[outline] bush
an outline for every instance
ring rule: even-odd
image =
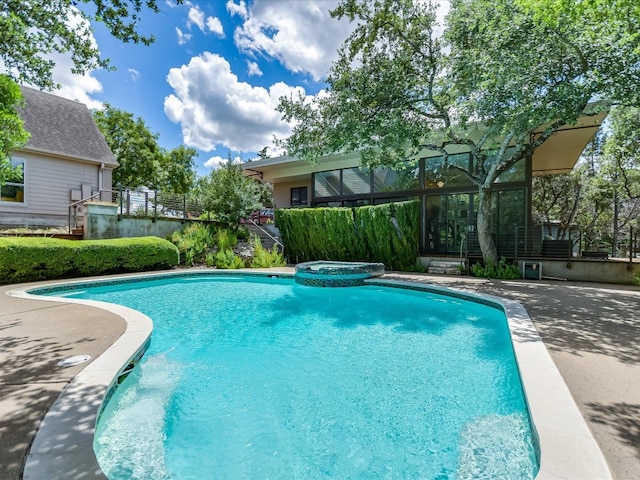
[[[414,268],[418,254],[418,214],[419,204],[415,201],[411,201],[371,206],[350,208],[276,209],[276,224],[280,231],[287,255],[293,263],[319,260],[381,262],[389,269],[401,270]]]
[[[144,237],[119,239],[76,241],[42,237],[12,238],[14,237],[0,238],[0,283],[11,283],[116,273],[133,272],[176,267],[179,261],[179,250],[168,241],[155,237]]]
[[[471,270],[472,274],[477,277],[503,279],[517,279],[521,278],[521,273],[518,266],[507,262],[503,256],[497,265],[490,262],[485,263],[487,264],[477,263],[471,266]]]
[[[217,244],[220,251],[230,250],[238,244],[238,237],[231,230],[227,229],[221,229],[217,231],[216,238]]]
[[[245,266],[244,260],[237,255],[230,249],[220,250],[214,255],[213,262],[216,267],[222,269],[235,269],[244,268]]]
[[[276,247],[275,245],[271,251],[262,247],[261,242],[259,237],[255,236],[252,242],[252,244],[254,251],[250,267],[253,268],[266,268],[283,266],[287,264],[281,253],[277,251]]]
[[[182,264],[192,266],[205,260],[206,253],[214,246],[215,240],[213,230],[208,226],[198,222],[194,222],[183,229],[175,232],[171,236],[171,242],[176,245],[179,251]]]

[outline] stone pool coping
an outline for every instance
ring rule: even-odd
[[[524,307],[516,302],[484,294],[476,294],[453,289],[400,280],[387,280],[383,279],[368,280],[365,283],[406,287],[474,299],[498,305],[504,310],[507,316],[519,369],[539,443],[541,454],[540,470],[536,478],[540,480],[586,478],[611,479],[611,473],[603,455]],[[123,318],[127,323],[127,330],[110,348],[78,374],[60,395],[42,423],[27,459],[23,478],[27,480],[45,478],[57,479],[90,478],[106,478],[97,463],[93,449],[93,437],[95,425],[104,397],[119,374],[145,345],[152,331],[152,321],[140,312],[121,306],[93,301],[31,295],[27,292],[48,286],[40,285],[13,290],[7,293],[13,296],[31,299],[83,304],[103,308]],[[289,278],[294,276],[288,271],[208,271],[165,272],[90,280],[69,281],[64,284],[91,284],[117,281],[121,278],[125,282],[143,278],[205,274],[209,275],[278,276]]]

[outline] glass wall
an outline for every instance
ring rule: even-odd
[[[424,196],[425,215],[423,241],[423,251],[438,253],[459,254],[462,246],[471,252],[479,253],[476,232],[476,215],[478,204],[478,195],[474,193],[456,193],[447,195]],[[492,212],[493,224],[492,231],[499,251],[510,253],[515,253],[517,247],[521,252],[524,245],[523,233],[526,222],[526,189],[498,191],[493,193]]]
[[[342,195],[346,195],[367,194],[371,192],[370,177],[370,173],[357,167],[355,168],[342,169]]]
[[[471,185],[471,181],[460,170],[453,168],[445,168],[445,162],[443,157],[425,158],[425,171],[424,188],[431,188],[459,187]],[[448,160],[448,165],[461,167],[468,170],[470,165],[470,154],[463,154],[449,155]]]
[[[383,167],[376,169],[373,173],[373,193],[403,191],[417,189],[419,186],[419,161],[412,162],[406,162],[397,166],[396,168]]]
[[[314,174],[314,197],[332,197],[341,195],[341,170],[333,170],[331,171],[321,172]]]
[[[477,187],[460,169],[470,170],[472,163],[471,154],[449,154],[446,167],[443,158],[428,158],[402,163],[393,168],[381,167],[370,171],[356,167],[315,173],[313,177],[313,190],[311,202],[315,206],[340,206],[351,207],[403,201],[413,198],[422,198],[421,234],[420,245],[422,253],[460,254],[461,247],[472,254],[480,254],[476,230],[476,216],[478,200]],[[499,251],[512,252],[519,248],[527,225],[528,161],[522,160],[500,176],[494,187],[492,233],[495,237]]]

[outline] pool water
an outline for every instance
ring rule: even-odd
[[[134,308],[154,319],[151,345],[140,363],[118,388],[99,419],[94,446],[101,467],[110,480],[131,479],[449,479],[534,478],[538,468],[529,419],[504,313],[493,307],[436,294],[371,285],[345,288],[322,288],[299,285],[290,279],[215,275],[160,279],[64,291],[64,296],[113,302]]]

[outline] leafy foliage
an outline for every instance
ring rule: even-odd
[[[488,261],[483,264],[481,263],[477,263],[471,266],[472,274],[477,277],[503,279],[516,279],[521,278],[521,273],[518,266],[507,262],[503,256],[497,264]]]
[[[566,227],[573,226],[580,230],[584,249],[595,249],[603,243],[611,246],[611,253],[617,256],[628,241],[629,227],[638,227],[640,211],[640,111],[636,108],[618,106],[610,114],[611,123],[605,134],[597,136],[588,146],[582,159],[570,174],[536,177],[533,183],[533,218],[545,224],[556,220],[561,226],[558,238],[566,238]]]
[[[203,262],[207,253],[215,244],[215,237],[211,227],[195,221],[182,230],[174,232],[171,236],[171,242],[176,245],[180,253],[181,263],[192,266]]]
[[[202,180],[199,186],[199,194],[205,209],[215,215],[216,220],[227,224],[232,228],[237,229],[242,218],[247,218],[254,211],[259,210],[264,205],[260,202],[261,194],[260,184],[244,175],[241,166],[229,163],[216,170],[212,171],[210,175]]]
[[[51,0],[44,2],[33,0],[1,0],[0,10],[6,13],[0,16],[0,39],[0,55],[8,71],[15,72],[15,79],[21,83],[26,83],[49,89],[56,87],[51,74],[55,63],[48,57],[52,53],[70,53],[74,64],[73,73],[83,73],[92,69],[109,67],[109,62],[101,57],[100,52],[92,39],[91,22],[102,22],[114,37],[124,42],[140,43],[148,45],[154,41],[154,37],[139,34],[138,29],[144,8],[155,12],[159,12],[156,0],[80,0],[81,4],[92,4],[93,14],[88,13],[89,8],[81,10],[76,6],[78,2],[66,0]]]
[[[102,57],[93,39],[91,22],[102,22],[114,37],[124,42],[141,43],[147,45],[154,41],[153,36],[145,36],[138,33],[139,23],[146,11],[159,12],[156,0],[49,0],[45,2],[34,0],[0,0],[0,59],[10,79],[4,77],[0,79],[0,165],[0,183],[7,165],[6,158],[9,153],[25,143],[27,135],[13,107],[16,103],[13,94],[8,94],[8,84],[29,84],[48,90],[60,87],[54,83],[52,72],[55,64],[51,57],[53,53],[70,54],[73,63],[72,72],[78,75],[97,68],[110,68],[108,60]],[[82,10],[77,7],[79,2],[90,6]]]
[[[16,170],[11,163],[10,151],[23,146],[27,141],[30,135],[23,129],[23,120],[17,115],[16,107],[23,104],[23,98],[18,86],[14,83],[5,75],[0,74],[0,185]]]
[[[279,253],[275,245],[271,251],[263,247],[259,237],[255,236],[252,243],[254,251],[251,263],[251,268],[266,268],[277,267],[286,265],[286,261],[280,252]]]
[[[131,188],[146,187],[177,193],[186,193],[195,181],[195,170],[194,158],[197,154],[195,149],[181,146],[169,151],[160,147],[158,143],[158,135],[151,132],[143,119],[123,110],[105,104],[105,109],[93,111],[94,120],[106,139],[107,143],[117,159],[119,165],[113,172],[113,184]]]
[[[415,264],[418,253],[418,202],[402,202],[393,204],[348,208],[280,209],[276,210],[276,224],[279,228],[286,253],[290,261],[299,262],[318,260],[351,261],[368,261],[384,263],[389,269],[400,270],[411,268]]]
[[[595,113],[607,105],[589,103],[593,98],[638,103],[640,88],[640,36],[625,34],[630,30],[617,28],[621,16],[569,15],[552,24],[540,21],[534,10],[520,8],[511,0],[452,0],[444,36],[436,37],[436,12],[432,3],[409,0],[343,0],[333,15],[357,22],[357,27],[344,44],[328,78],[329,92],[310,101],[303,98],[282,98],[279,108],[286,120],[295,121],[292,136],[280,142],[289,155],[313,161],[324,155],[347,151],[360,151],[365,166],[392,165],[428,150],[444,156],[444,167],[458,171],[478,187],[477,233],[484,258],[496,263],[497,254],[491,231],[491,206],[493,186],[500,176],[521,160],[528,157],[563,125],[575,123],[581,115]],[[462,149],[468,150],[472,156],[471,169],[450,164],[447,158]]]
[[[146,237],[119,239],[84,241],[73,241],[44,237],[12,238],[0,238],[0,283],[11,283],[80,276],[88,276],[112,273],[132,272],[159,269],[171,268],[177,265],[179,260],[178,249],[168,241],[155,237]]]
[[[238,238],[236,234],[230,230],[225,228],[226,229],[219,229],[216,233],[216,237],[218,248],[221,250],[228,250],[234,248],[238,243]]]
[[[218,251],[214,256],[213,260],[213,264],[218,268],[223,269],[239,269],[245,267],[245,263],[243,259],[237,255],[230,248]]]

